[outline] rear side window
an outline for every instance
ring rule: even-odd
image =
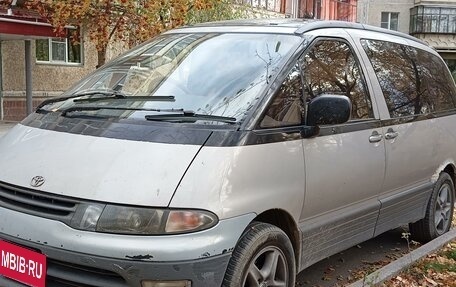
[[[450,110],[455,108],[455,89],[453,81],[449,74],[443,61],[437,56],[425,51],[408,46],[389,42],[374,40],[361,40],[362,44],[372,64],[384,95],[391,117],[393,118],[437,112]]]

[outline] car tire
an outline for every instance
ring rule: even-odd
[[[286,287],[295,285],[296,270],[295,261],[295,257],[292,245],[288,237],[282,230],[271,224],[257,222],[253,222],[245,230],[237,244],[234,250],[227,269],[222,286],[227,287],[242,287],[259,286],[263,287],[272,286],[282,286]]]
[[[419,242],[424,243],[428,242],[447,232],[451,228],[454,207],[455,199],[455,190],[453,181],[449,174],[445,172],[442,172],[434,186],[430,199],[427,206],[425,217],[419,221],[409,224],[410,233],[413,239]]]

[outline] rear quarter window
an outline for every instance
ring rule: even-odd
[[[453,110],[456,106],[455,102],[456,96],[454,83],[445,64],[438,56],[423,50],[401,44],[376,40],[367,40],[363,39],[361,43],[374,69],[384,95],[390,114],[392,118]]]

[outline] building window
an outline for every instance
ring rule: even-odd
[[[399,13],[395,12],[382,12],[381,15],[381,27],[384,28],[397,31],[398,29],[398,23]]]
[[[58,38],[42,39],[36,40],[36,56],[37,62],[47,63],[64,64],[78,64],[82,63],[82,46],[79,38],[79,34],[76,30],[72,29],[67,29],[67,36],[63,38]]]
[[[279,12],[277,13],[284,12],[282,9],[282,5],[280,0],[244,0],[243,2],[252,6],[274,12]]]
[[[411,18],[410,33],[432,33],[451,34],[456,33],[456,8],[438,7],[416,6],[411,9]]]

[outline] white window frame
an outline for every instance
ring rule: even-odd
[[[243,3],[246,3],[253,7],[267,10],[268,11],[279,13],[280,13],[282,0],[244,0]]]
[[[80,42],[80,58],[81,56],[80,62],[76,63],[77,62],[70,62],[68,61],[69,57],[69,53],[68,49],[70,39],[68,38],[60,38],[56,37],[54,38],[50,38],[46,39],[48,42],[48,50],[49,59],[48,61],[44,60],[38,60],[36,57],[36,63],[39,64],[63,65],[74,66],[83,66],[84,62],[84,46],[82,40],[82,38]],[[53,42],[58,42],[63,43],[62,39],[65,39],[65,61],[53,60],[52,53],[52,46]]]
[[[393,31],[398,31],[399,29],[399,12],[387,12],[383,11],[382,13],[381,11],[380,27],[382,27],[382,25],[382,24],[386,23],[387,25],[387,27],[383,27],[384,28],[391,30],[394,30],[392,29],[391,28],[391,18],[392,14],[396,14],[397,16],[397,29]],[[384,13],[388,15],[388,18],[387,22],[383,22],[382,19],[384,17],[382,17]]]

